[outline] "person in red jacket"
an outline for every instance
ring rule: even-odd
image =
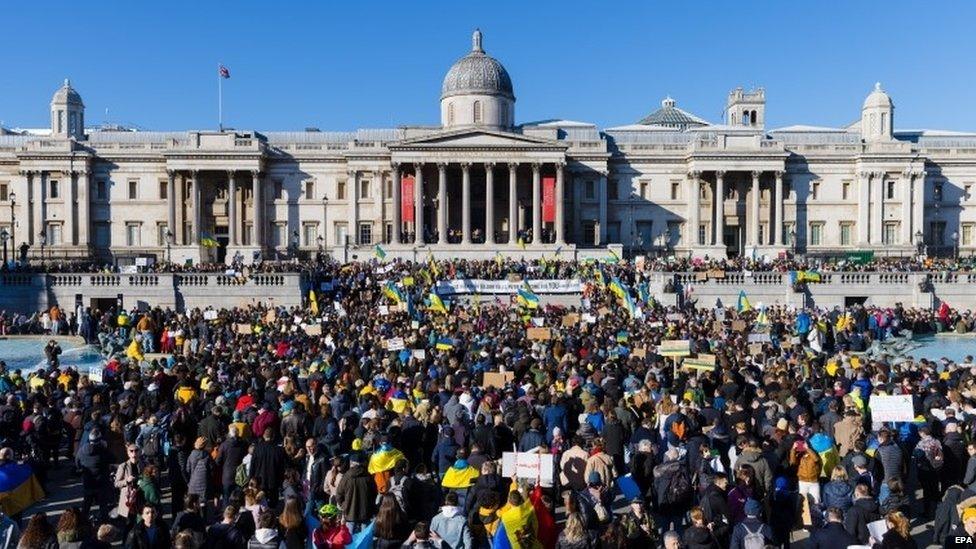
[[[341,549],[352,542],[352,537],[350,531],[341,519],[339,507],[333,504],[326,504],[319,508],[318,513],[321,523],[312,533],[312,542],[315,549]]]

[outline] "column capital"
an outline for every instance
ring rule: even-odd
[[[542,164],[538,162],[533,162],[531,165],[534,173],[540,171],[541,169]]]
[[[395,170],[399,170],[401,166],[401,163],[399,162],[391,161],[390,165],[391,169]]]
[[[235,179],[236,170],[227,170],[228,177],[231,179]]]
[[[356,177],[358,174],[358,170],[351,169],[347,169],[346,173],[348,178],[349,177]]]
[[[776,170],[772,173],[774,173],[776,179],[781,181],[783,177],[785,172],[782,170]]]
[[[723,179],[726,172],[725,170],[717,170],[713,173],[715,173],[716,179]]]
[[[567,164],[565,161],[558,161],[553,163],[555,168],[558,170],[561,170],[565,168]]]
[[[439,171],[444,171],[448,168],[448,163],[446,162],[438,162],[437,165]]]
[[[251,170],[250,172],[253,178],[258,178],[260,177],[262,172],[261,172],[258,170]]]
[[[877,170],[873,172],[872,173],[872,177],[880,179],[881,178],[883,178],[886,172],[882,170]]]
[[[496,167],[496,162],[492,161],[486,161],[488,162],[483,162],[483,166],[484,166],[486,170],[490,171]]]
[[[762,170],[754,170],[751,172],[754,180],[757,180],[762,176],[763,172]]]
[[[470,170],[471,166],[472,166],[472,162],[468,161],[463,161],[465,162],[460,162],[460,166],[464,172]]]
[[[510,171],[514,171],[518,169],[519,163],[517,162],[508,162],[507,165]]]
[[[699,170],[690,170],[687,175],[692,179],[696,180],[700,179],[702,172]]]

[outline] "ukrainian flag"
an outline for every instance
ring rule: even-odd
[[[797,282],[815,282],[817,283],[821,282],[822,278],[820,273],[816,271],[799,271],[797,274]]]
[[[624,304],[626,308],[632,319],[636,317],[637,313],[637,307],[632,297],[628,291],[624,298]]]
[[[529,309],[538,309],[540,302],[538,295],[533,292],[527,281],[523,281],[523,286],[525,287],[519,289],[516,297],[516,301],[523,306]]]
[[[428,260],[430,269],[435,277],[440,277],[440,271],[436,264],[434,257],[431,251],[428,251]]]
[[[440,297],[436,293],[430,292],[428,299],[428,309],[445,314],[447,314],[448,310],[446,306]]]
[[[389,281],[384,284],[383,289],[384,294],[389,298],[396,304],[401,304],[404,300],[402,293],[399,290],[392,282]]]
[[[311,312],[315,315],[319,315],[319,309],[318,305],[317,298],[313,290],[309,290],[309,308]]]
[[[607,260],[608,263],[616,263],[620,261],[620,256],[616,254],[613,250],[608,248],[608,252],[610,255],[610,259]]]
[[[619,299],[624,300],[627,293],[623,285],[617,277],[614,277],[608,287],[610,291],[616,295]]]
[[[397,390],[387,401],[386,408],[400,415],[410,408],[410,401],[408,395],[401,390]]]
[[[370,456],[367,469],[370,474],[375,474],[387,471],[392,470],[398,461],[406,459],[403,453],[399,450],[387,444],[383,444],[377,451]]]
[[[438,337],[436,341],[435,348],[438,350],[450,350],[454,349],[455,345],[455,340],[447,337]]]
[[[21,512],[46,496],[30,465],[13,462],[7,462],[0,466],[0,508],[6,516],[13,516]]]
[[[410,317],[418,322],[422,319],[421,314],[417,310],[414,305],[412,296],[408,293],[406,297],[407,311]]]
[[[496,251],[495,257],[495,261],[498,267],[501,267],[503,263],[504,259],[501,253]]]
[[[744,290],[740,290],[738,298],[737,307],[737,311],[741,313],[750,311],[753,309],[748,299]]]
[[[217,248],[219,245],[218,241],[209,235],[205,235],[201,237],[200,242],[201,245],[208,248]]]
[[[374,253],[375,257],[382,261],[386,258],[386,252],[378,245],[376,245],[374,249]]]
[[[517,241],[518,246],[523,250],[527,249],[526,248],[526,244],[524,239],[520,236]]]
[[[766,307],[762,306],[756,320],[756,324],[761,326],[765,326],[769,324],[768,317],[766,313]]]
[[[494,549],[541,549],[542,545],[538,540],[538,522],[532,502],[526,498],[520,506],[510,506],[501,513],[500,523],[494,537],[492,545]]]
[[[479,475],[479,471],[468,464],[466,460],[459,459],[445,472],[441,483],[442,487],[449,489],[467,489],[474,484]]]
[[[650,295],[648,283],[645,282],[638,285],[638,292],[640,300],[646,304],[651,305],[654,303]]]

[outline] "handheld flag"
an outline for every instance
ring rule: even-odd
[[[404,301],[403,295],[400,291],[391,281],[387,281],[383,287],[383,291],[386,296],[391,299],[394,303],[398,305]]]
[[[538,295],[536,295],[527,281],[523,281],[523,287],[518,290],[516,300],[519,304],[529,309],[538,309],[540,302]]]
[[[13,462],[7,462],[0,466],[0,507],[5,515],[10,516],[16,515],[45,497],[44,492],[30,465]]]
[[[319,309],[317,300],[317,296],[313,290],[309,290],[309,308],[311,312],[315,315],[319,315]]]
[[[751,311],[753,309],[748,299],[744,290],[740,290],[738,298],[737,307],[737,311],[740,313]]]
[[[219,242],[209,235],[205,235],[200,238],[200,244],[207,248],[215,248],[219,247]]]
[[[387,254],[386,253],[379,245],[376,245],[374,249],[374,254],[376,258],[377,258],[381,261],[385,259]]]
[[[447,308],[441,298],[435,293],[431,292],[428,297],[428,309],[445,314],[449,313],[448,312]]]
[[[526,248],[526,245],[524,239],[520,236],[517,241],[518,246],[523,250],[527,249]]]
[[[503,263],[504,259],[501,253],[496,251],[495,257],[495,261],[498,267],[501,267]]]
[[[455,340],[447,337],[438,337],[434,347],[438,350],[449,350],[454,349],[455,345]]]
[[[766,312],[766,308],[763,304],[761,307],[755,323],[760,326],[767,326],[769,323],[768,318]]]
[[[610,259],[607,260],[608,263],[615,263],[619,262],[621,258],[620,257],[613,249],[609,248],[608,247],[608,252],[610,255]]]

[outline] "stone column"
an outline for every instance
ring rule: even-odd
[[[901,230],[901,244],[911,246],[914,244],[913,233],[913,221],[912,216],[913,210],[912,206],[913,198],[912,190],[913,176],[911,170],[904,170],[901,175],[902,201]]]
[[[471,244],[471,214],[470,171],[471,163],[461,163],[462,173],[462,244],[466,245]]]
[[[45,230],[46,212],[45,213],[46,200],[45,189],[46,171],[35,172],[33,180],[34,214],[34,223],[31,229],[32,237],[32,241],[36,247],[40,245],[39,235]]]
[[[495,217],[494,208],[494,175],[493,171],[496,164],[490,162],[484,164],[486,177],[485,190],[485,245],[491,245],[495,243],[494,236]]]
[[[90,202],[89,179],[87,167],[78,172],[78,245],[85,247],[90,247],[92,243],[90,242],[89,231],[91,221],[90,216]]]
[[[229,228],[229,241],[231,246],[239,246],[238,231],[239,220],[237,202],[237,187],[235,173],[232,169],[228,173],[228,206]]]
[[[555,201],[556,212],[555,213],[555,245],[560,246],[565,245],[564,208],[564,164],[560,162],[555,165],[556,174]]]
[[[444,163],[438,163],[438,204],[437,215],[438,237],[438,244],[442,245],[447,244],[448,209],[447,198],[447,180],[446,171],[447,165]]]
[[[384,174],[382,170],[374,171],[374,180],[376,188],[376,192],[374,195],[374,207],[376,211],[374,214],[376,221],[378,233],[378,237],[374,236],[374,243],[385,243],[385,236],[384,195],[385,191],[384,178]]]
[[[752,171],[751,209],[752,224],[750,228],[750,235],[751,245],[756,246],[761,244],[759,239],[760,217],[760,179],[763,171]]]
[[[518,210],[517,187],[517,163],[508,163],[509,173],[509,244],[514,246],[517,242],[518,236]]]
[[[199,246],[202,232],[202,192],[197,169],[190,172],[190,183],[192,187],[193,197],[193,221],[191,239],[192,244]]]
[[[859,173],[858,188],[858,216],[857,221],[858,243],[861,246],[868,245],[870,233],[869,228],[870,220],[869,216],[870,210],[870,184],[871,172],[863,171]]]
[[[924,214],[925,202],[925,171],[923,170],[912,173],[914,197],[913,204],[913,234],[920,231],[924,235],[926,230]]]
[[[414,220],[415,244],[422,247],[425,243],[424,235],[423,184],[423,163],[415,163],[414,207],[415,209]]]
[[[884,172],[872,172],[872,180],[873,206],[871,210],[871,243],[877,246],[882,245],[883,239],[884,188]]]
[[[599,224],[598,245],[603,245],[607,243],[608,228],[607,225],[607,211],[608,195],[607,183],[608,171],[601,171],[598,188],[599,198],[599,215],[598,220]]]
[[[348,230],[347,234],[350,244],[354,246],[358,243],[358,198],[359,194],[358,183],[358,172],[354,170],[347,170],[347,177],[348,205]]]
[[[700,171],[693,171],[689,173],[689,187],[688,206],[689,210],[687,216],[687,243],[688,247],[701,245],[699,238],[700,214]]]
[[[253,226],[252,245],[257,247],[263,250],[264,238],[263,240],[264,212],[263,189],[260,183],[260,173],[256,170],[252,170],[252,225]]]
[[[583,240],[582,219],[582,194],[583,192],[581,182],[576,173],[570,171],[570,186],[572,191],[573,209],[573,241],[577,244],[581,244]]]
[[[775,178],[774,197],[775,219],[773,225],[774,240],[773,244],[781,247],[784,243],[783,239],[784,211],[783,182],[783,171],[775,171]]]
[[[397,245],[401,244],[401,226],[402,222],[401,207],[402,198],[401,177],[400,164],[395,162],[392,166],[392,183],[393,191],[391,199],[392,201],[392,243]]]
[[[64,173],[67,179],[66,184],[64,187],[65,191],[64,201],[65,209],[65,229],[62,236],[64,245],[74,246],[76,241],[75,236],[75,222],[76,218],[75,209],[75,178],[76,172],[72,170]]]
[[[725,196],[724,175],[725,171],[715,171],[716,181],[716,191],[713,197],[714,221],[714,237],[713,246],[724,246],[724,200]]]
[[[532,163],[532,244],[537,245],[542,244],[542,231],[540,185],[540,176],[541,166],[537,163]]]
[[[174,236],[177,234],[176,223],[176,204],[177,200],[175,188],[175,184],[176,172],[171,170],[167,172],[168,179],[167,184],[167,230],[171,232]]]

